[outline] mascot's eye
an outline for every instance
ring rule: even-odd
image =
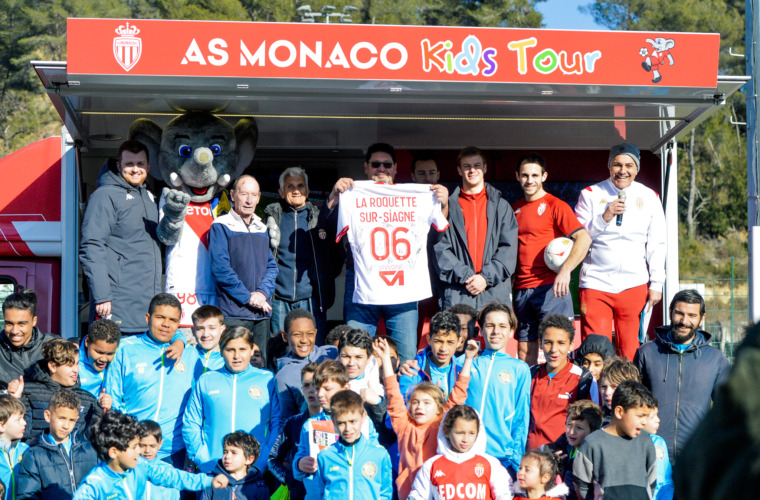
[[[221,148],[219,145],[215,144],[211,146],[210,149],[214,156],[219,156],[221,153]]]
[[[186,158],[190,158],[192,155],[192,151],[193,151],[191,147],[186,145],[183,145],[179,147],[179,156]]]

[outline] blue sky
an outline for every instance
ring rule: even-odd
[[[577,8],[581,5],[585,5],[593,2],[593,0],[546,0],[548,1],[536,3],[536,7],[543,15],[543,19],[547,29],[570,29],[593,30],[603,30],[604,28],[595,24],[590,16],[586,14],[582,14]]]

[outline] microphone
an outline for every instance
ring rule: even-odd
[[[619,226],[618,227],[622,225],[623,214],[618,214],[616,218],[616,226]],[[624,203],[626,199],[626,194],[624,190],[621,190],[618,195],[618,199],[623,201]]]

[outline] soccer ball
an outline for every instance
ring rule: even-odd
[[[573,240],[565,237],[560,237],[551,241],[547,246],[544,252],[544,260],[547,266],[554,272],[558,272],[569,256],[571,250],[573,245]]]

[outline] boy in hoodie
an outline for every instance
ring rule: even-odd
[[[607,360],[615,357],[615,351],[610,339],[602,335],[594,334],[589,334],[583,341],[575,353],[575,363],[589,370],[597,382]]]
[[[79,355],[79,380],[81,388],[87,391],[96,398],[100,398],[104,386],[106,371],[114,357],[121,339],[121,333],[116,323],[107,319],[99,319],[89,326],[88,333],[80,344]]]
[[[298,442],[303,424],[310,418],[320,413],[322,409],[317,396],[317,391],[314,378],[319,363],[309,363],[301,370],[301,390],[304,398],[307,403],[307,410],[286,420],[278,437],[271,449],[268,461],[268,470],[288,489],[291,500],[303,500],[306,494],[303,483],[294,479],[292,463],[298,447]]]
[[[487,349],[474,360],[466,403],[477,410],[484,422],[487,436],[487,453],[497,458],[514,479],[524,451],[528,432],[530,413],[530,369],[526,363],[503,352],[508,341],[514,334],[518,324],[512,309],[504,304],[492,303],[485,306],[480,312],[478,321],[481,329],[484,333]]]
[[[90,321],[99,318],[111,319],[118,325],[123,334],[137,334],[144,330],[143,315],[152,297],[162,291],[162,255],[156,231],[158,223],[158,208],[154,197],[145,184],[150,167],[148,147],[137,141],[129,140],[119,145],[117,162],[109,161],[98,178],[98,187],[89,199],[82,223],[79,257],[90,291]]]
[[[170,467],[160,466],[141,459],[139,440],[140,432],[138,422],[134,417],[113,410],[106,412],[103,416],[93,427],[91,435],[93,445],[101,461],[82,481],[72,500],[105,500],[117,498],[128,499],[145,499],[147,481],[157,485],[175,489],[199,491],[211,486],[219,489],[227,486],[227,478],[223,476],[210,477],[199,474],[193,474]]]
[[[224,316],[222,312],[218,307],[211,305],[203,305],[195,310],[192,314],[192,318],[193,326],[192,331],[197,343],[195,347],[198,354],[198,359],[194,371],[194,377],[196,381],[203,373],[220,369],[225,365],[219,347],[220,338],[226,327],[224,323]]]
[[[225,488],[204,490],[201,500],[268,500],[270,496],[269,490],[263,479],[263,473],[253,464],[259,459],[260,445],[254,436],[242,431],[237,431],[223,436],[223,456],[215,467],[214,474],[225,475],[230,483]]]
[[[1,497],[7,500],[15,500],[17,487],[16,483],[24,453],[28,450],[29,446],[21,441],[24,435],[27,424],[24,419],[25,407],[19,399],[9,395],[0,395],[0,457],[0,480],[6,487],[6,494]]]
[[[512,479],[498,460],[485,452],[487,435],[483,423],[475,409],[466,405],[456,405],[447,412],[437,434],[438,454],[425,462],[415,477],[409,499],[414,500],[442,500],[454,498],[491,498],[495,500],[511,500]]]
[[[177,332],[181,316],[181,303],[172,294],[160,293],[151,300],[145,320],[149,328],[144,334],[124,339],[106,375],[106,392],[112,397],[113,409],[124,412],[143,420],[152,419],[162,427],[163,444],[157,456],[160,460],[170,460],[175,467],[183,467],[186,454],[182,436],[181,416],[184,412],[193,382],[193,368],[199,359],[196,349],[184,349],[179,359],[172,359],[168,354],[169,342],[182,335]]]
[[[103,412],[94,396],[80,387],[78,380],[79,366],[79,347],[72,342],[61,338],[55,338],[45,342],[42,347],[43,359],[29,367],[26,372],[22,398],[27,410],[25,417],[27,421],[26,439],[36,438],[49,428],[46,412],[53,393],[62,388],[70,390],[77,395],[81,405],[76,426],[82,435],[87,435],[90,426],[95,416]]]
[[[74,392],[63,388],[55,391],[50,399],[48,408],[44,413],[50,428],[29,442],[30,447],[24,455],[17,480],[16,500],[35,499],[66,500],[71,499],[79,484],[84,478],[98,463],[97,454],[85,436],[75,429],[80,411],[80,400]]]
[[[318,333],[314,315],[306,309],[297,308],[290,311],[284,318],[284,329],[281,333],[283,340],[288,344],[288,350],[285,355],[277,359],[277,373],[275,377],[283,420],[304,412],[308,407],[301,390],[301,371],[308,363],[318,363],[326,359],[336,359],[338,351],[331,344],[319,347],[315,345]]]
[[[223,369],[203,374],[193,389],[183,419],[182,434],[189,456],[202,472],[210,472],[224,453],[222,446],[223,437],[230,432],[244,430],[255,436],[262,444],[262,451],[255,465],[261,472],[265,470],[270,449],[279,433],[281,422],[281,414],[272,373],[249,365],[255,343],[254,334],[244,326],[236,325],[226,329],[221,338],[220,343],[225,365]]]
[[[306,483],[307,500],[367,499],[388,500],[392,498],[392,479],[390,458],[386,450],[377,444],[369,441],[363,434],[363,427],[367,417],[361,397],[351,390],[343,390],[333,396],[330,405],[332,421],[339,436],[338,441],[324,449],[317,457],[317,468],[313,481]]]
[[[539,341],[545,355],[546,363],[531,367],[531,390],[530,423],[527,444],[527,449],[534,450],[545,444],[553,442],[563,434],[567,417],[567,406],[577,400],[590,399],[598,403],[599,393],[596,381],[588,370],[569,362],[568,353],[572,347],[575,330],[571,320],[563,314],[552,313],[545,316],[538,326]]]
[[[457,363],[454,357],[461,341],[460,334],[460,320],[454,313],[443,311],[435,314],[430,321],[428,337],[428,346],[415,357],[419,370],[415,376],[403,375],[399,378],[398,383],[405,402],[407,401],[409,396],[408,392],[411,387],[421,382],[429,382],[439,387],[446,397],[452,391],[461,367]]]
[[[172,466],[163,461],[157,459],[158,452],[163,442],[161,428],[157,423],[151,420],[145,420],[138,423],[140,434],[140,455],[147,461],[157,467],[170,467]],[[146,483],[145,500],[179,500],[180,496],[179,490],[155,485],[149,481]]]

